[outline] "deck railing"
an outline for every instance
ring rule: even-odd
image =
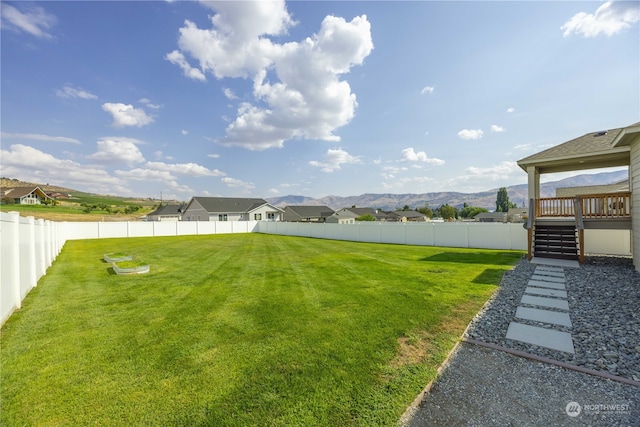
[[[570,197],[548,198],[543,198],[536,200],[536,217],[576,217],[576,205],[581,206],[581,215],[583,219],[630,219],[632,210],[631,207],[631,192],[618,192],[616,193],[598,194],[578,195],[579,203],[577,203],[575,198]]]

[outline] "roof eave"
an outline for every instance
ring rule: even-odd
[[[595,152],[584,154],[565,156],[543,159],[531,159],[533,160],[521,159],[517,163],[526,173],[529,167],[535,167],[542,173],[549,173],[590,169],[621,166],[628,166],[630,163],[630,148],[627,146],[618,146],[605,151]]]

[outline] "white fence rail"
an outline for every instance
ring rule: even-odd
[[[439,223],[433,222],[409,223],[361,222],[354,224],[320,224],[277,222],[260,222],[256,231],[264,233],[366,242],[432,246],[520,250],[527,250],[527,234],[522,224],[508,223]]]
[[[55,259],[67,240],[110,238],[221,234],[258,232],[263,233],[340,240],[411,245],[518,250],[527,250],[527,236],[522,224],[482,223],[398,223],[363,222],[352,224],[317,224],[257,221],[203,222],[54,222],[21,217],[16,212],[0,213],[0,325],[4,324],[13,311],[21,307],[21,301],[37,283]],[[627,230],[585,230],[586,253],[631,256],[631,232]]]

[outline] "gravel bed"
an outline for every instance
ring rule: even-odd
[[[509,323],[514,320],[516,309],[520,304],[525,289],[536,267],[524,259],[504,275],[498,291],[481,312],[473,319],[464,337],[496,344],[571,364],[635,380],[640,382],[640,273],[635,271],[631,259],[616,257],[587,257],[584,265],[579,268],[564,268],[572,328],[554,325],[552,329],[571,332],[576,354],[571,354],[517,341],[505,339]],[[517,319],[518,322],[538,326],[549,326],[532,321]]]
[[[410,408],[398,425],[404,427],[463,426],[571,426],[640,426],[640,389],[635,386],[593,376],[553,365],[515,356],[508,353],[467,343],[461,343],[442,374],[417,406]]]

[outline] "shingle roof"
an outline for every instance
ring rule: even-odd
[[[21,187],[7,188],[3,189],[3,196],[11,197],[15,199],[20,198],[29,194],[37,190],[39,190],[45,197],[50,198],[46,193],[37,186],[31,186],[29,187]]]
[[[526,157],[517,162],[520,167],[526,171],[528,166],[546,167],[548,172],[554,171],[586,169],[593,167],[617,166],[627,164],[629,160],[629,146],[613,146],[619,136],[623,134],[625,130],[638,126],[639,122],[635,124],[622,128],[591,132],[579,137]]]
[[[264,199],[256,198],[230,198],[208,197],[194,197],[193,200],[200,204],[208,213],[241,213],[248,212],[267,203]]]
[[[328,217],[334,213],[332,209],[326,206],[311,206],[296,205],[292,206],[288,206],[284,209],[288,209],[302,218]]]
[[[168,205],[160,206],[153,212],[148,214],[148,216],[171,216],[180,215],[185,206],[183,205],[170,204]]]

